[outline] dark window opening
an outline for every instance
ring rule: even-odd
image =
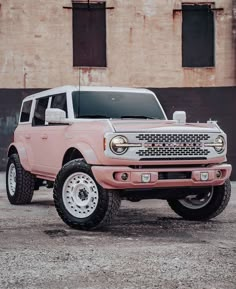
[[[57,108],[65,111],[66,113],[66,117],[68,117],[67,102],[66,94],[64,93],[60,94],[54,95],[52,97],[51,108]]]
[[[182,24],[182,67],[212,67],[215,65],[214,54],[214,14],[212,10],[210,5],[183,5],[182,8],[183,17]]]
[[[49,97],[44,97],[46,98],[41,98],[36,100],[36,105],[33,120],[32,125],[35,126],[40,126],[45,125],[45,112],[47,108],[48,104]]]
[[[106,67],[106,10],[105,3],[90,3],[89,5],[86,3],[73,3],[73,66],[83,66]]]
[[[21,113],[20,122],[28,122],[30,118],[30,113],[32,104],[32,100],[28,101],[25,101],[23,104],[23,105]]]

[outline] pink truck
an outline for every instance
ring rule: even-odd
[[[204,221],[219,215],[227,205],[230,197],[231,190],[229,178],[231,173],[231,165],[226,163],[227,140],[225,134],[213,120],[203,123],[186,123],[186,112],[175,112],[172,120],[168,120],[155,94],[147,89],[115,88],[111,87],[87,87],[65,86],[41,92],[27,97],[22,102],[19,124],[14,132],[14,141],[9,147],[6,179],[7,195],[11,204],[26,204],[31,202],[34,190],[46,183],[54,186],[53,195],[56,209],[59,215],[66,224],[77,229],[93,229],[108,224],[117,212],[122,199],[137,201],[144,199],[165,199],[173,210],[184,219]]]

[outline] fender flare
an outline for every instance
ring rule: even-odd
[[[88,164],[100,164],[100,163],[95,152],[89,144],[82,142],[75,144],[74,145],[67,148],[65,152],[66,153],[70,148],[74,148],[78,150],[83,156],[85,160]],[[63,158],[64,160],[64,155]]]
[[[31,165],[30,165],[26,149],[23,144],[24,143],[11,143],[8,149],[7,153],[8,157],[13,153],[17,153],[19,156],[22,167],[27,171],[31,171]]]

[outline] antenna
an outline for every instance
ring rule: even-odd
[[[81,68],[79,66],[79,89],[80,91],[81,81]]]
[[[81,67],[79,67],[79,100],[80,98],[81,84]]]
[[[79,67],[79,89],[78,94],[79,92],[78,99],[78,116],[76,117],[79,117],[80,113],[80,104],[79,106],[80,101],[81,89],[81,67]]]

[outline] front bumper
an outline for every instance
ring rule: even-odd
[[[129,167],[123,166],[93,166],[92,171],[96,180],[103,188],[108,189],[144,189],[148,188],[189,187],[197,187],[218,186],[223,184],[230,176],[232,169],[231,165],[227,164],[222,164],[218,165],[214,165],[207,167],[198,167],[190,168],[192,167],[168,168],[156,168],[134,169]],[[164,179],[159,177],[164,174],[163,173],[175,175],[174,173],[181,175],[181,174],[186,176],[186,178],[171,178]],[[149,176],[150,180],[149,182],[142,182],[143,175]],[[123,172],[127,174],[127,179],[122,181],[122,176]],[[207,175],[207,179],[203,181],[202,175]],[[222,174],[219,177],[219,172]]]

